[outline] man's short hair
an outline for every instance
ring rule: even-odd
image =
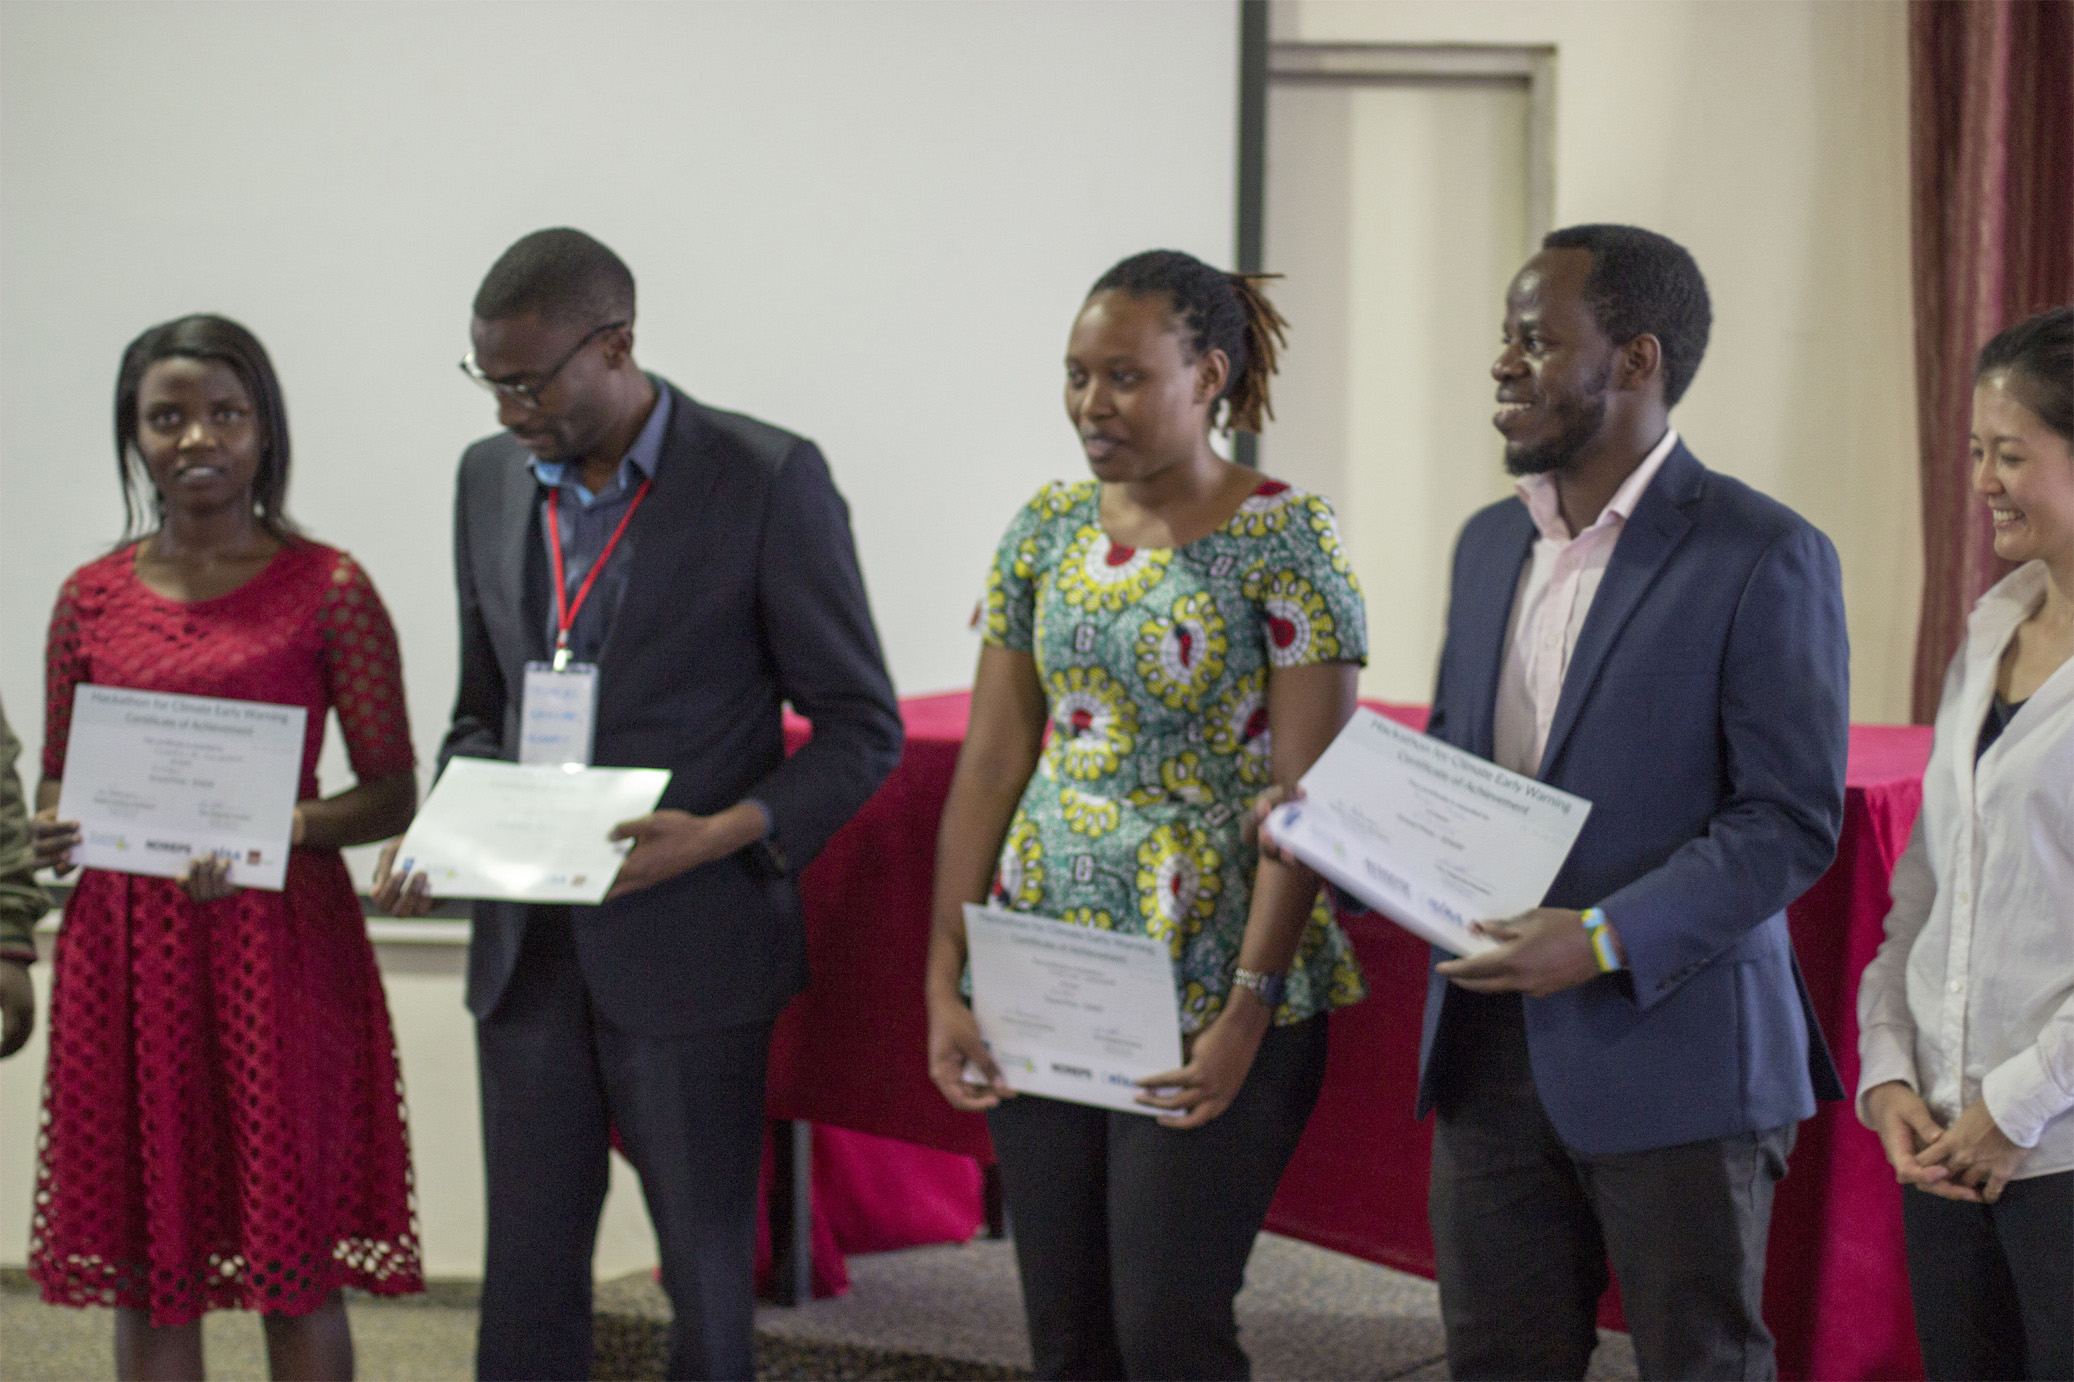
[[[1667,237],[1641,228],[1614,224],[1590,224],[1554,230],[1543,239],[1543,249],[1583,249],[1594,255],[1584,294],[1601,332],[1618,345],[1645,334],[1655,336],[1661,345],[1665,406],[1674,406],[1685,393],[1704,355],[1711,327],[1711,306],[1705,280],[1690,252]]]
[[[553,228],[530,233],[509,247],[488,271],[471,307],[477,320],[496,321],[536,312],[552,321],[598,325],[632,319],[635,314],[635,283],[629,268],[610,248],[581,231],[570,228]]]

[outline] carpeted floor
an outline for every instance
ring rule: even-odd
[[[983,1241],[850,1258],[851,1293],[790,1310],[767,1306],[757,1312],[759,1379],[1003,1379],[1027,1376],[1030,1361],[1012,1249],[1006,1242]],[[1435,1290],[1430,1282],[1274,1235],[1262,1235],[1237,1304],[1243,1341],[1261,1379],[1445,1378]],[[350,1300],[359,1376],[366,1379],[464,1379],[472,1376],[475,1320],[470,1287],[455,1283],[437,1288],[428,1297],[399,1301]],[[112,1375],[109,1313],[48,1308],[37,1300],[18,1271],[0,1272],[0,1380],[105,1378]],[[650,1273],[601,1284],[596,1297],[597,1379],[660,1378],[668,1307]],[[218,1379],[261,1379],[266,1375],[258,1322],[250,1316],[227,1312],[210,1316],[203,1327],[210,1375]],[[1635,1377],[1632,1352],[1625,1335],[1605,1334],[1590,1376],[1609,1380]]]

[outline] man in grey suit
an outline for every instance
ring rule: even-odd
[[[601,907],[475,904],[466,999],[476,1020],[489,1207],[477,1368],[482,1378],[588,1378],[591,1263],[613,1128],[642,1181],[673,1306],[671,1377],[751,1376],[752,1269],[767,1052],[774,1018],[807,981],[796,874],[874,791],[900,754],[901,722],[866,600],[843,502],[815,445],[763,422],[706,407],[634,364],[634,279],[613,251],[578,231],[556,228],[521,238],[492,267],[475,299],[466,373],[494,393],[505,432],[470,446],[460,464],[455,537],[461,632],[460,689],[442,755],[519,759],[529,692],[572,687],[592,708],[590,763],[673,771],[659,809],[616,829],[634,845]],[[406,914],[426,909],[425,877],[395,874],[393,845],[378,868],[377,901]],[[814,724],[811,743],[787,758],[780,715],[787,701]]]

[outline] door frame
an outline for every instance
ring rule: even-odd
[[[1527,163],[1527,221],[1530,238],[1536,244],[1553,228],[1556,49],[1551,45],[1403,44],[1273,42],[1267,45],[1265,79],[1269,84],[1415,86],[1493,85],[1525,90],[1528,100]],[[1264,176],[1250,208],[1242,207],[1241,216],[1253,222],[1252,243],[1260,245],[1265,215]],[[1265,118],[1248,132],[1262,140],[1261,163],[1264,171]]]
[[[1554,226],[1556,46],[1552,45],[1419,44],[1273,41],[1270,37],[1269,0],[1240,0],[1235,265],[1240,274],[1263,271],[1268,89],[1270,85],[1495,85],[1524,89],[1528,99],[1527,162],[1527,226],[1530,244],[1537,245]],[[1233,458],[1250,466],[1257,464],[1257,439],[1250,433],[1235,433]]]

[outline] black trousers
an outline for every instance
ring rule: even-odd
[[[1562,1143],[1535,1090],[1517,996],[1457,1006],[1464,995],[1450,994],[1449,1009],[1473,1014],[1443,1033],[1429,1202],[1450,1371],[1453,1378],[1583,1378],[1596,1342],[1596,1312],[1612,1259],[1642,1378],[1775,1378],[1774,1343],[1761,1314],[1763,1270],[1774,1185],[1784,1175],[1795,1129],[1790,1127],[1627,1154],[1587,1157]]]
[[[1244,1379],[1251,1368],[1238,1340],[1233,1306],[1255,1238],[1323,1085],[1328,1025],[1323,1017],[1268,1032],[1233,1106],[1201,1128],[1163,1128],[1152,1118],[1026,1095],[1005,1101],[988,1115],[1017,1254],[1036,1372],[1043,1379]]]
[[[1934,1382],[1950,1379],[2074,1379],[2074,1170],[2009,1182],[1994,1205],[1950,1201],[1913,1188],[1903,1189],[1903,1218],[1912,1301],[1926,1374]]]
[[[586,1379],[591,1375],[592,1253],[607,1187],[611,1129],[639,1176],[662,1256],[662,1283],[675,1311],[667,1365],[671,1378],[745,1379],[753,1375],[753,1261],[770,1023],[753,1023],[667,1039],[620,1031],[593,1011],[577,961],[568,908],[537,908],[531,916],[512,984],[492,1015],[476,1026],[489,1214],[476,1372],[482,1379]]]

